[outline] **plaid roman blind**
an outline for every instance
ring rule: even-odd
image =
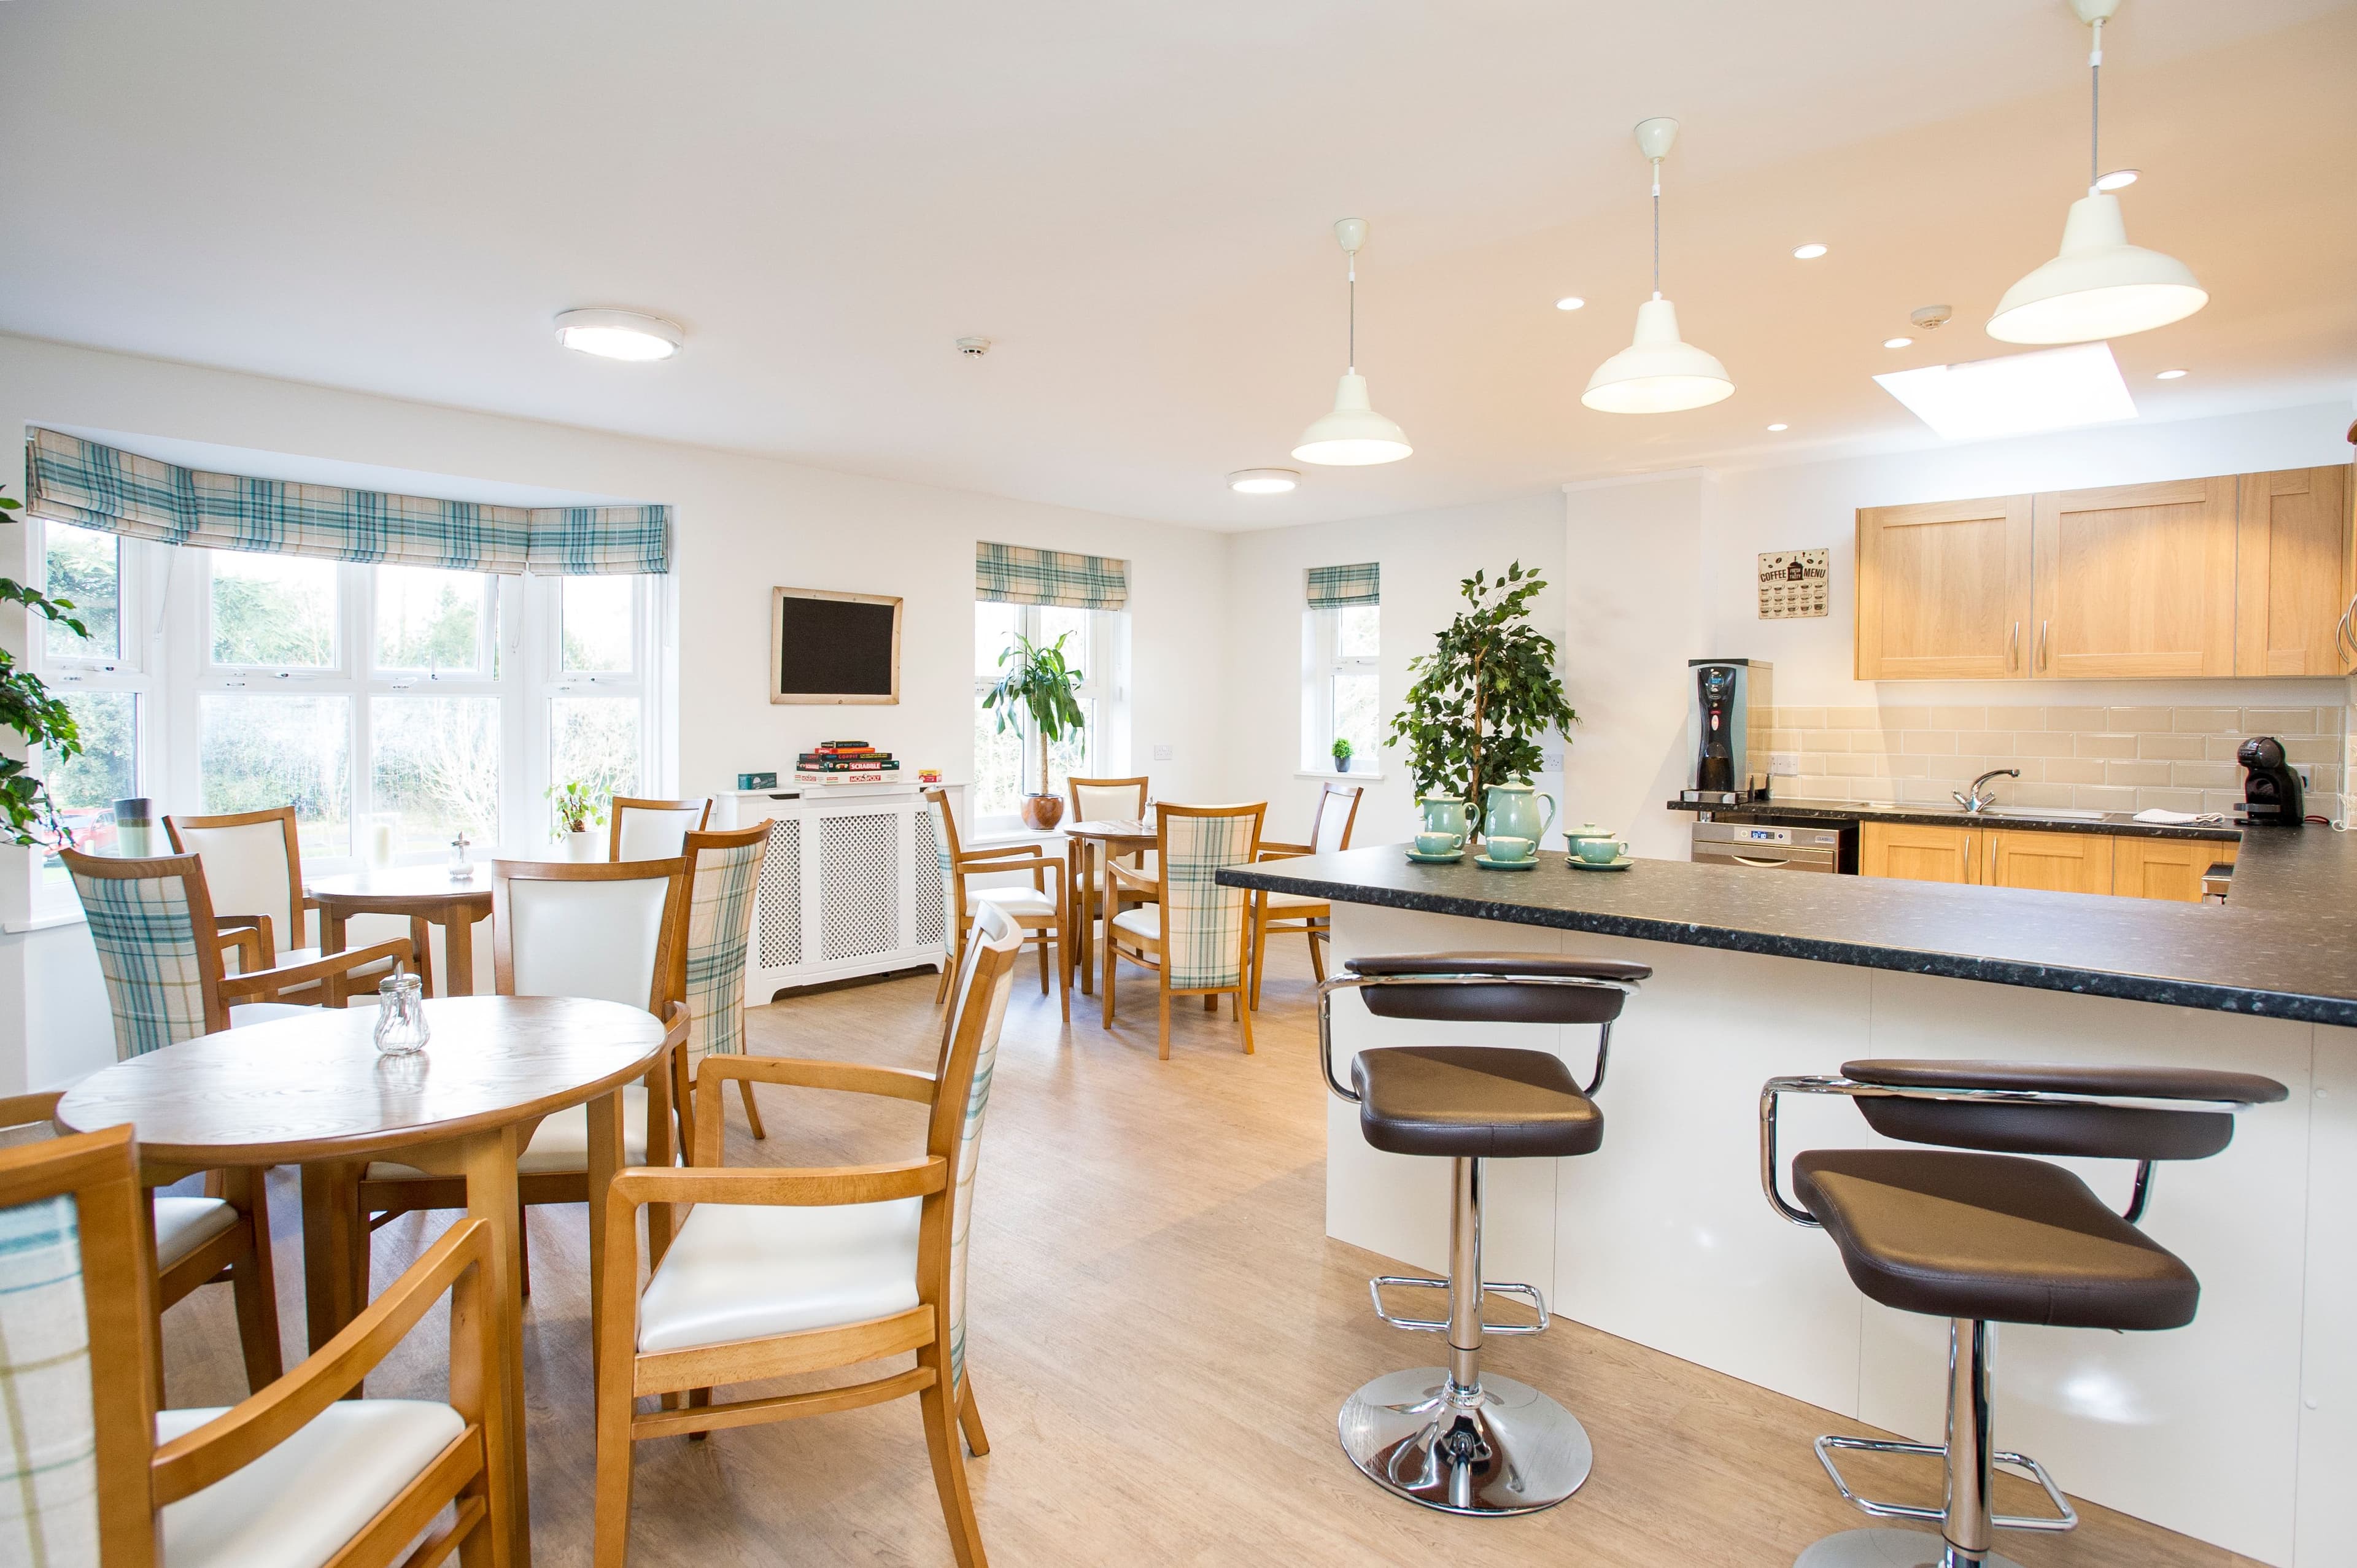
[[[1115,611],[1127,607],[1127,561],[988,542],[976,543],[976,600]]]
[[[189,469],[60,433],[36,429],[27,443],[27,511],[33,516],[128,537],[182,545],[512,575],[597,575],[667,573],[671,512],[663,506],[528,509],[405,496]]]
[[[1380,565],[1376,563],[1308,568],[1307,575],[1307,605],[1313,608],[1373,605],[1380,603]]]

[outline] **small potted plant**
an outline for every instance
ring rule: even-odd
[[[1049,792],[1049,750],[1058,740],[1083,730],[1086,720],[1074,694],[1082,679],[1082,671],[1069,667],[1063,652],[1065,635],[1043,648],[1018,635],[998,658],[1003,673],[984,699],[984,706],[994,711],[1000,734],[1027,717],[1039,743],[1039,790],[1023,798],[1020,808],[1021,818],[1033,831],[1045,832],[1057,826],[1063,811],[1063,798]]]
[[[551,837],[565,845],[567,858],[574,862],[596,862],[604,859],[606,844],[605,835],[595,831],[606,822],[606,805],[585,782],[575,780],[547,789],[555,820]]]
[[[1336,772],[1346,773],[1350,771],[1353,750],[1352,745],[1349,739],[1338,736],[1332,743],[1331,751]]]

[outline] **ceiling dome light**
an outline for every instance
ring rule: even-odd
[[[665,360],[677,355],[683,341],[683,329],[674,323],[653,316],[620,310],[592,308],[565,310],[554,319],[556,340],[565,348],[604,358],[637,362]]]
[[[1334,232],[1348,259],[1350,310],[1349,349],[1346,371],[1340,380],[1333,410],[1311,424],[1291,454],[1297,460],[1328,466],[1368,466],[1395,461],[1410,456],[1413,450],[1399,426],[1372,410],[1366,380],[1355,371],[1355,256],[1365,242],[1367,224],[1363,219],[1346,219],[1336,222]]]
[[[2094,189],[2107,193],[2119,190],[2136,183],[2139,177],[2139,171],[2132,167],[2104,173],[2094,181]]]
[[[2167,381],[2183,378],[2189,373],[2185,369],[2172,368],[2158,372],[2156,376],[2157,380]]]
[[[2002,297],[1986,330],[2000,341],[2030,344],[2069,344],[2125,336],[2174,323],[2203,308],[2209,297],[2188,267],[2169,255],[2128,244],[2119,199],[2106,188],[2099,160],[2101,28],[2121,0],[2070,0],[2076,14],[2093,27],[2090,181],[2087,194],[2071,205],[2059,254],[2016,283]]]
[[[1265,467],[1236,471],[1226,477],[1230,489],[1238,493],[1251,495],[1282,494],[1297,489],[1299,477],[1297,471],[1285,468]]]
[[[1914,340],[1908,337],[1894,337],[1884,340],[1882,346],[1887,349],[1897,349],[1910,346]]]
[[[1652,162],[1654,224],[1652,295],[1640,306],[1631,347],[1608,359],[1592,375],[1581,400],[1586,406],[1603,412],[1634,413],[1678,412],[1714,404],[1733,394],[1735,386],[1721,362],[1706,351],[1682,341],[1674,304],[1660,293],[1660,165],[1674,145],[1678,127],[1675,119],[1657,116],[1640,123],[1634,131],[1641,153]]]
[[[1789,429],[1789,424],[1784,423],[1773,423],[1766,426],[1767,431],[1773,433],[1781,433]]]
[[[1555,307],[1560,311],[1575,311],[1584,307],[1586,301],[1582,296],[1567,295],[1555,301]]]
[[[1792,253],[1795,260],[1812,260],[1821,258],[1828,252],[1828,246],[1818,242],[1809,242],[1796,247]]]

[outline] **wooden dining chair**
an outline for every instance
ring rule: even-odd
[[[671,859],[682,855],[684,834],[705,830],[713,803],[710,798],[672,800],[614,796],[609,802],[609,862]]]
[[[761,871],[772,828],[767,821],[739,830],[687,832],[682,844],[688,869],[688,900],[683,938],[675,947],[680,970],[673,990],[686,1002],[690,1022],[686,1060],[690,1084],[705,1056],[745,1054],[743,999],[751,925]],[[749,1128],[757,1140],[767,1137],[749,1079],[739,1079],[739,1089]],[[683,1148],[695,1148],[693,1092],[679,1097]]]
[[[1319,942],[1330,940],[1331,903],[1310,896],[1256,890],[1252,897],[1251,1008],[1258,1009],[1268,936],[1301,932],[1308,940],[1313,973],[1320,984],[1326,979]],[[1296,858],[1348,849],[1364,786],[1323,782],[1308,843],[1262,842],[1256,861],[1260,862]]]
[[[621,1568],[627,1554],[635,1442],[847,1410],[917,1394],[940,1499],[959,1568],[983,1568],[986,1562],[958,1442],[960,1428],[975,1456],[989,1451],[968,1370],[965,1306],[972,1199],[999,1036],[1023,932],[1000,908],[983,905],[961,961],[956,1004],[948,1012],[934,1074],[845,1063],[751,1056],[706,1057],[698,1083],[698,1146],[690,1167],[622,1170],[609,1190],[597,1408],[596,1568]],[[817,1168],[722,1168],[721,1091],[730,1079],[908,1100],[928,1111],[923,1157],[896,1162]],[[913,1352],[914,1366],[843,1387],[712,1402],[714,1387],[845,1367]],[[656,1208],[692,1205],[667,1250],[653,1240]],[[637,1211],[649,1208],[651,1278],[640,1292]],[[687,1394],[685,1408],[637,1412],[636,1397]]]
[[[269,810],[202,816],[166,815],[163,822],[176,854],[196,854],[203,860],[217,919],[224,929],[252,928],[259,934],[257,968],[305,962],[320,956],[311,903],[303,884],[296,809],[292,805]],[[322,986],[320,995],[300,998],[339,1006],[352,993],[372,990],[392,967],[378,961]],[[423,922],[411,923],[417,955],[411,967],[431,986]]]
[[[490,863],[497,995],[586,997],[640,1006],[667,1022],[681,1004],[674,945],[685,922],[687,862],[677,859],[582,864],[497,860]],[[516,1162],[523,1206],[587,1203],[588,1112],[584,1104],[552,1113],[539,1122]],[[668,1165],[677,1150],[675,1106],[687,1083],[685,1031],[640,1084],[624,1088],[624,1165]],[[464,1178],[431,1176],[396,1161],[377,1161],[368,1165],[359,1185],[359,1209],[372,1230],[405,1211],[467,1208]],[[366,1260],[360,1262],[364,1294]]]
[[[1067,778],[1067,789],[1073,820],[1105,821],[1143,820],[1151,788],[1148,776],[1128,778],[1086,779]],[[1066,896],[1077,918],[1072,945],[1074,961],[1083,967],[1092,967],[1096,939],[1095,921],[1105,910],[1102,871],[1094,862],[1103,850],[1092,851],[1084,846],[1079,874]],[[1134,854],[1119,858],[1129,869],[1143,871],[1143,855]]]
[[[1168,1059],[1171,997],[1200,994],[1207,1011],[1215,1010],[1219,994],[1232,993],[1245,1054],[1254,1050],[1247,991],[1251,934],[1246,891],[1217,885],[1215,873],[1225,867],[1253,865],[1266,804],[1191,807],[1157,803],[1157,875],[1151,880],[1117,865],[1108,867],[1107,889],[1114,913],[1106,929],[1103,986],[1103,1025],[1110,1029],[1115,1015],[1114,983],[1118,962],[1125,961],[1156,972],[1159,997],[1159,1057]],[[1132,894],[1152,901],[1121,907]]]
[[[70,849],[59,852],[80,897],[108,994],[120,1060],[205,1035],[303,1013],[303,1006],[269,1000],[288,983],[317,995],[323,983],[415,961],[415,949],[409,938],[264,968],[253,926],[221,930],[213,911],[202,859],[197,854],[135,860],[90,855]],[[165,1308],[225,1274],[232,1289],[250,1388],[259,1392],[282,1369],[265,1189],[261,1172],[235,1169],[207,1173],[205,1195],[155,1197],[150,1219],[159,1272],[157,1293]],[[222,949],[242,945],[250,961],[235,976],[223,973]]]
[[[440,1237],[395,1283],[292,1372],[233,1407],[159,1410],[154,1390],[160,1354],[141,1216],[137,1148],[128,1126],[0,1149],[0,1256],[5,1256],[7,1289],[0,1289],[0,1381],[8,1412],[0,1436],[0,1563],[101,1568],[247,1568],[261,1562],[372,1568],[441,1563],[454,1545],[467,1568],[491,1563],[490,1541],[511,1528],[504,1455],[509,1434],[498,1402],[487,1225],[465,1219]],[[448,1298],[448,1401],[345,1399],[446,1294]]]
[[[985,903],[1005,912],[1038,948],[1041,994],[1047,994],[1052,966],[1064,1023],[1071,1021],[1070,969],[1058,950],[1071,927],[1064,864],[1030,842],[974,850],[963,850],[946,790],[928,789],[923,793],[933,829],[943,893],[947,955],[936,997],[937,1005],[947,996],[952,980],[960,964],[974,912]],[[1031,875],[1031,887],[995,885],[970,886],[968,877],[986,873],[1015,873],[1028,870]],[[1051,876],[1056,886],[1051,893],[1045,883]]]

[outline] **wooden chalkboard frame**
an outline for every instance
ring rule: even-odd
[[[773,587],[770,623],[772,636],[769,679],[770,700],[772,704],[832,705],[849,704],[898,704],[900,699],[900,660],[903,622],[902,599],[899,596]],[[828,694],[783,692],[784,609],[789,599],[821,600],[890,606],[892,612],[890,693],[857,693]]]

